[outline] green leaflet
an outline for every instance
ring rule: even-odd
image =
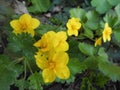
[[[118,25],[120,22],[120,4],[119,4],[115,7],[115,11],[117,15],[118,19]]]
[[[101,14],[105,13],[105,12],[109,11],[112,6],[109,4],[107,0],[92,0],[91,2],[92,6],[96,8],[96,11],[100,13]]]
[[[114,31],[114,35],[116,40],[119,42],[120,42],[120,32],[116,31]]]
[[[92,84],[88,78],[86,77],[82,79],[82,84],[80,88],[80,90],[96,90],[92,85]]]
[[[100,59],[105,62],[109,62],[108,59],[108,57],[107,52],[106,54],[103,47],[101,47],[98,52],[99,57],[100,56],[99,60]]]
[[[39,72],[40,73],[36,72],[35,73],[31,75],[28,79],[29,81],[30,79],[30,85],[29,90],[43,90],[42,86],[41,85],[43,82],[44,84],[41,73]]]
[[[0,86],[1,84],[0,90],[10,90],[10,85],[12,85],[20,74],[22,73],[22,66],[16,65],[15,63],[17,62],[13,62],[15,61],[9,59],[8,57],[4,55],[0,55]]]
[[[70,58],[79,58],[82,62],[84,59],[83,53],[80,52],[78,47],[77,47],[79,43],[75,40],[74,39],[70,39],[68,43],[69,43],[69,48],[68,53]]]
[[[87,69],[94,70],[96,70],[98,66],[98,57],[96,56],[97,57],[93,56],[89,56],[89,57],[85,59],[83,63],[86,65]]]
[[[86,26],[92,30],[96,30],[98,27],[99,20],[98,13],[93,10],[92,11],[88,11],[86,14],[87,20],[85,24],[86,24]]]
[[[94,55],[94,46],[91,45],[86,43],[79,43],[79,45],[78,46],[80,51],[86,55],[90,55],[88,56]]]
[[[85,16],[86,12],[84,9],[78,8],[74,8],[70,10],[70,17],[80,18],[81,21],[84,21],[85,20]]]
[[[70,69],[72,75],[74,75],[78,73],[80,73],[86,69],[86,65],[78,60],[79,59],[70,59],[68,65],[68,66]]]
[[[27,80],[21,79],[20,80],[16,80],[15,85],[16,86],[20,89],[18,90],[24,90],[28,89],[29,85],[29,82]]]
[[[67,83],[74,82],[75,76],[76,74],[81,73],[86,70],[86,65],[77,59],[70,59],[68,65],[68,66],[70,70],[70,77],[67,81],[66,79]]]
[[[108,77],[112,80],[115,81],[120,80],[120,67],[115,65],[111,63],[105,62],[99,62],[98,67],[99,65],[99,70]]]
[[[120,3],[120,0],[113,0],[115,1],[111,0],[92,0],[91,2],[92,6],[96,8],[96,12],[97,11],[101,14],[103,14],[107,12],[114,6]]]
[[[92,39],[94,36],[93,32],[92,31],[92,30],[87,27],[85,26],[87,25],[83,25],[84,31],[84,36],[86,36],[88,38]],[[87,23],[86,22],[86,24],[87,24]]]
[[[37,50],[33,45],[35,41],[34,38],[32,38],[29,34],[25,33],[21,33],[23,34],[14,35],[16,34],[11,34],[8,39],[10,43],[8,44],[8,48],[12,51],[16,53],[21,52],[23,52],[21,54],[26,57],[30,59],[33,59],[34,57],[34,55]]]
[[[114,6],[120,3],[120,0],[107,0],[110,5]]]
[[[32,6],[28,7],[29,12],[36,13],[46,12],[49,8],[51,4],[50,0],[30,0],[32,4]]]

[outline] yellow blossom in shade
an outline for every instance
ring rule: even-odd
[[[111,39],[112,30],[111,27],[109,27],[108,23],[105,23],[105,27],[103,31],[103,40],[104,42],[112,40]]]
[[[34,30],[35,29],[40,25],[40,21],[37,19],[36,18],[32,18],[29,14],[24,14],[22,15],[21,15],[19,19],[15,20],[12,20],[10,23],[11,27],[15,30],[12,31],[16,34],[19,34],[23,32],[31,34],[33,37],[35,33]]]
[[[66,40],[67,40],[67,36],[66,32],[62,31],[58,32],[57,33],[53,31],[48,31],[50,32],[45,33],[40,40],[37,41],[34,45],[34,46],[39,48],[39,50],[40,48],[42,52],[48,52],[54,49],[54,51],[58,52],[59,51],[67,51],[69,48],[69,46]]]
[[[57,77],[61,79],[68,79],[70,75],[70,73],[69,69],[67,65],[69,60],[69,57],[67,53],[65,52],[59,52],[55,53],[53,51],[53,53],[51,52],[48,57],[49,58],[46,58],[42,57],[40,52],[38,52],[36,56],[35,54],[36,62],[37,66],[41,69],[43,70],[42,73],[43,79],[45,83],[49,83],[54,81],[56,78]]]
[[[56,46],[57,43],[56,38],[56,33],[52,31],[50,31],[46,33],[40,38],[42,39],[38,40],[35,44],[34,42],[34,46],[39,48],[39,50],[40,48],[42,52],[47,52],[51,50],[52,48],[53,50],[53,46],[54,42]]]
[[[73,35],[78,36],[78,31],[80,30],[81,26],[80,19],[78,18],[74,18],[74,17],[70,19],[69,19],[66,25],[68,29],[67,31],[69,36]]]
[[[95,47],[102,44],[102,37],[98,37],[100,38],[96,39],[95,43]]]

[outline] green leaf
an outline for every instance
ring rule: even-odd
[[[96,21],[97,22],[99,20],[98,15],[98,13],[94,11],[88,11],[86,14],[87,20],[92,21]]]
[[[70,58],[78,58],[82,61],[83,61],[85,57],[83,56],[84,54],[80,52],[78,47],[75,46],[78,46],[79,43],[77,43],[79,42],[74,39],[70,38],[69,42],[68,40],[69,46],[69,48],[68,53]]]
[[[36,31],[37,34],[42,35],[46,33],[51,30],[57,31],[55,30],[59,28],[58,27],[53,25],[45,24],[41,24],[41,25]]]
[[[118,19],[118,23],[120,23],[120,4],[119,4],[115,7],[115,11],[117,15]]]
[[[51,4],[50,0],[30,0],[32,4],[30,7],[28,7],[29,12],[36,13],[46,12],[49,8],[50,8]]]
[[[79,46],[79,49],[83,54],[91,56],[94,55],[94,46],[91,45],[86,43],[79,43],[78,48]]]
[[[22,79],[18,80],[16,80],[15,85],[15,86],[19,88],[19,90],[28,90],[29,84],[30,83],[26,80]]]
[[[86,58],[83,63],[87,66],[88,69],[93,69],[91,70],[96,69],[97,69],[98,65],[98,57],[96,56],[97,57],[93,56],[89,56],[91,57]]]
[[[110,10],[112,6],[109,4],[107,0],[92,0],[91,2],[92,6],[96,8],[96,11],[100,13],[101,14],[103,14]]]
[[[120,3],[120,0],[106,0],[108,1],[110,5],[114,6]]]
[[[86,24],[86,26],[92,30],[96,30],[97,29],[99,24],[97,23],[99,22],[90,21],[88,21],[84,24]]]
[[[92,84],[88,78],[89,77],[86,77],[82,79],[80,90],[96,90],[92,85]]]
[[[98,74],[94,77],[96,77],[95,80],[95,84],[100,87],[103,88],[108,81],[109,80],[108,77],[105,76],[101,73],[96,73]]]
[[[70,17],[80,18],[81,21],[84,21],[86,12],[84,9],[78,8],[74,8],[70,10]]]
[[[22,55],[30,59],[33,59],[34,57],[34,55],[37,50],[33,45],[35,42],[34,38],[32,38],[29,34],[25,33],[21,33],[23,34],[14,35],[16,34],[11,34],[8,39],[9,42],[8,47],[10,50],[17,53],[18,52],[22,52]]]
[[[99,62],[98,67],[99,65],[99,70],[105,75],[114,81],[120,80],[120,67],[110,63],[104,62]]]
[[[120,32],[114,31],[114,35],[116,40],[119,42],[120,42]]]
[[[87,21],[85,24],[86,24],[86,27],[90,28],[92,30],[96,30],[98,27],[99,18],[98,17],[98,13],[97,13],[94,11],[89,11],[86,13]]]
[[[86,27],[88,25],[84,26],[86,25],[83,25],[84,31],[84,35],[89,38],[92,39],[94,36],[92,30],[90,30],[90,29]]]
[[[39,72],[35,72],[35,73],[31,75],[28,79],[29,81],[30,79],[30,83],[29,90],[43,90],[42,86],[41,85],[43,82],[42,76],[40,72],[38,73]]]
[[[108,23],[110,27],[114,27],[118,21],[118,17],[117,17],[115,12],[112,10],[107,13],[106,14],[104,18],[103,18],[105,22],[107,22]]]
[[[68,66],[70,70],[72,75],[74,75],[78,73],[80,73],[86,69],[86,68],[85,64],[81,62],[77,59],[70,59],[68,65]]]
[[[14,62],[13,64],[13,61],[8,58],[8,57],[4,55],[0,55],[0,86],[1,84],[0,90],[10,90],[10,85],[12,85],[20,74],[22,73],[22,67],[17,65],[16,66]]]
[[[98,52],[98,54],[100,57],[102,61],[108,62],[108,56],[106,52],[105,54],[104,48],[101,47]]]
[[[86,70],[86,68],[85,64],[80,61],[77,59],[70,59],[68,65],[68,66],[70,70],[70,78],[65,81],[68,83],[74,82],[75,78],[75,75],[79,73],[81,73]]]

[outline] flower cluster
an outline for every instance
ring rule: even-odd
[[[12,20],[10,23],[11,27],[15,30],[12,31],[16,34],[19,34],[23,32],[31,34],[33,37],[35,33],[34,30],[35,29],[40,25],[40,21],[38,20],[39,19],[33,18],[28,14],[23,14],[23,16],[22,14],[18,20]]]
[[[105,25],[104,29],[102,33],[102,37],[101,37],[100,36],[97,40],[96,38],[95,45],[95,46],[100,45],[101,45],[102,41],[102,39],[103,37],[103,40],[104,42],[112,40],[111,39],[112,30],[111,27],[109,27],[108,23],[105,23]]]
[[[69,48],[69,46],[67,42],[66,43],[67,37],[66,32],[62,31],[58,32],[57,33],[53,31],[50,31],[46,33],[41,37],[41,39],[37,41],[34,45],[34,46],[38,48],[38,51],[36,55],[35,56],[36,60],[36,64],[37,64],[39,68],[43,70],[42,74],[43,78],[46,83],[51,82],[53,82],[56,78],[57,77],[61,79],[65,79],[69,78],[70,74],[70,72],[67,66],[69,60],[69,56],[68,55],[65,51],[67,51]]]

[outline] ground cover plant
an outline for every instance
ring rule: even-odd
[[[119,90],[120,72],[120,0],[113,0],[78,0],[25,0],[23,3],[23,0],[5,0],[0,2],[0,54],[0,90],[104,90]],[[106,86],[111,84],[109,83],[117,83],[117,86],[113,85],[113,87],[107,88]]]

